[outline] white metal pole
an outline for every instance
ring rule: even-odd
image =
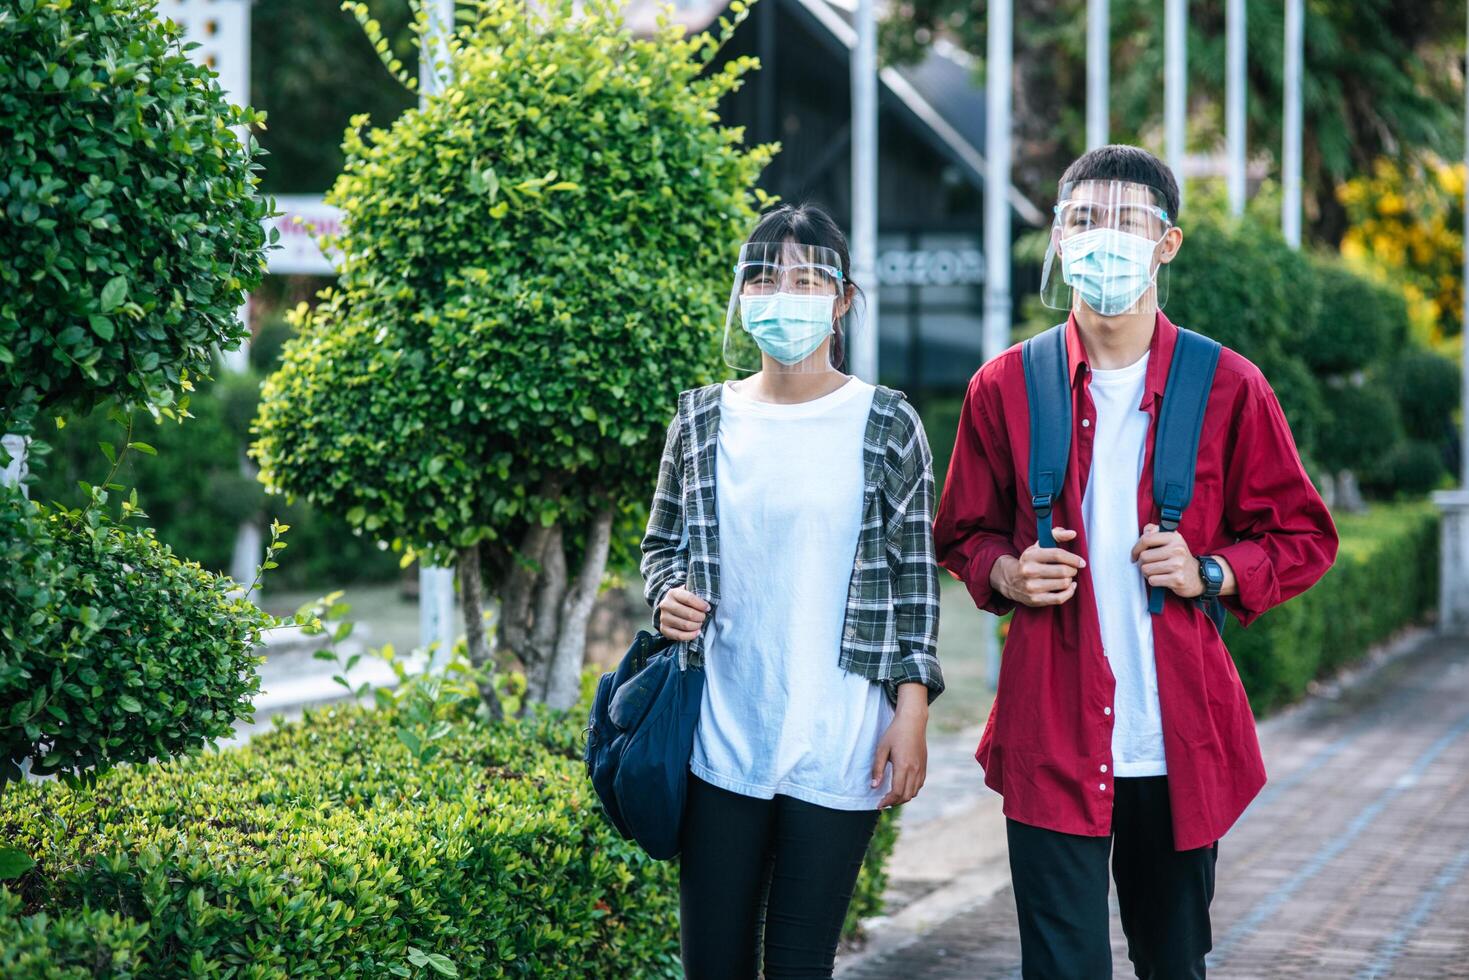
[[[27,453],[29,438],[18,434],[7,433],[3,435],[3,446],[10,455],[12,461],[0,471],[0,487],[19,486],[22,495],[28,497],[28,487],[21,482],[27,472]]]
[[[1462,304],[1461,334],[1462,362],[1462,375],[1461,384],[1462,406],[1460,460],[1461,465],[1460,486],[1462,491],[1469,492],[1469,300]],[[1463,266],[1464,285],[1463,295],[1469,298],[1469,193],[1465,194]],[[1465,80],[1466,96],[1465,115],[1466,138],[1465,157],[1466,174],[1469,174],[1469,51],[1466,51]]]
[[[986,107],[984,221],[985,276],[982,351],[985,361],[998,357],[1009,345],[1011,329],[1011,241],[1009,192],[1011,180],[1012,39],[1012,0],[990,0],[988,8]],[[1000,653],[996,619],[985,615],[981,644],[992,690],[998,683]]]
[[[455,634],[453,618],[454,588],[454,568],[419,564],[419,603],[420,645],[426,649],[437,643],[429,663],[429,670],[436,670],[447,661]],[[442,90],[446,80],[442,75],[443,63],[447,58],[447,37],[453,30],[454,0],[431,0],[425,7],[429,28],[422,40],[420,55],[420,107],[425,106],[431,96]]]
[[[1302,233],[1302,104],[1304,0],[1286,0],[1284,68],[1284,105],[1282,169],[1283,198],[1282,203],[1282,233],[1291,248],[1300,248]]]
[[[1180,205],[1183,201],[1184,187],[1183,165],[1186,148],[1187,60],[1186,30],[1187,26],[1187,0],[1166,0],[1165,18],[1165,152],[1168,164],[1178,183]]]
[[[258,516],[252,514],[237,525],[231,560],[231,578],[248,588],[255,580],[255,568],[263,557],[264,539]],[[238,89],[229,93],[239,105],[249,105],[249,84],[251,3],[245,0],[239,3],[241,13],[237,43],[239,58],[234,84]],[[250,336],[250,297],[246,293],[236,314],[244,327],[244,337],[236,350],[220,352],[223,370],[235,373],[243,373],[249,370]],[[239,455],[241,473],[253,482],[259,470],[242,447]],[[247,127],[241,127],[235,132],[243,145],[252,137]],[[256,585],[247,596],[254,602],[262,588]]]
[[[1109,0],[1089,0],[1087,26],[1087,79],[1086,132],[1087,148],[1091,149],[1108,144],[1109,139],[1109,17]]]
[[[1227,184],[1229,207],[1232,214],[1242,214],[1245,206],[1246,188],[1245,161],[1246,157],[1245,118],[1246,96],[1245,88],[1246,22],[1245,0],[1228,0],[1226,8],[1226,113]]]
[[[866,320],[854,338],[850,338],[853,374],[871,383],[877,383],[879,366],[879,289],[876,281],[878,220],[877,164],[877,127],[878,123],[876,29],[873,0],[858,0],[855,22],[856,45],[851,62],[852,139],[851,159],[853,256],[853,278],[865,291],[867,299]]]

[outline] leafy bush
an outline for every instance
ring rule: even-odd
[[[149,926],[136,948],[137,973],[150,977],[433,976],[412,967],[432,955],[464,977],[678,977],[677,864],[654,862],[615,833],[601,815],[580,757],[580,718],[539,711],[524,723],[449,726],[431,763],[419,764],[396,734],[395,710],[335,709],[284,725],[239,748],[142,769],[115,769],[90,789],[27,783],[0,799],[0,834],[37,856],[39,864],[12,884],[29,910],[49,913],[54,930],[77,918],[90,903]],[[891,819],[875,845],[857,892],[869,909],[875,897],[874,870],[891,846]]]
[[[252,111],[230,105],[210,69],[191,62],[179,48],[181,29],[158,20],[151,4],[128,0],[74,0],[66,4],[19,0],[0,19],[0,131],[6,132],[6,164],[0,179],[0,203],[5,219],[0,277],[0,422],[7,431],[28,431],[38,412],[84,412],[100,399],[168,407],[185,388],[185,377],[208,372],[213,345],[235,347],[243,333],[235,315],[243,295],[262,277],[266,242],[260,221],[271,208],[257,193],[253,146],[242,146],[231,129],[260,122]]]
[[[1366,514],[1338,516],[1341,546],[1336,564],[1314,588],[1276,608],[1246,629],[1230,619],[1224,636],[1256,713],[1262,713],[1302,697],[1312,679],[1350,662],[1404,626],[1419,620],[1437,601],[1438,512],[1430,505],[1421,502],[1401,505],[1376,505]]]
[[[1320,305],[1316,317],[1297,326],[1288,339],[1288,346],[1316,373],[1323,376],[1342,375],[1367,368],[1392,357],[1406,342],[1408,318],[1407,304],[1400,291],[1379,284],[1352,270],[1339,260],[1317,257],[1312,260],[1312,267],[1319,284]]]
[[[109,912],[87,909],[57,917],[44,912],[24,916],[19,898],[0,886],[0,976],[28,980],[92,980],[99,977],[111,980],[128,980],[146,976],[137,969],[139,949],[145,945],[148,926]]]
[[[590,599],[599,588],[613,531],[633,527],[626,512],[647,500],[677,391],[717,377],[724,294],[710,284],[726,281],[736,247],[754,221],[754,184],[770,150],[741,148],[742,132],[720,125],[716,107],[754,64],[745,57],[705,74],[722,40],[662,21],[651,38],[634,38],[610,0],[527,7],[513,0],[478,0],[460,12],[465,21],[448,44],[446,89],[384,129],[346,133],[346,167],[327,198],[346,214],[341,282],[314,310],[298,306],[280,370],[265,383],[254,452],[268,487],[309,501],[381,540],[395,540],[439,563],[458,560],[475,662],[489,659],[479,631],[479,574],[503,597],[500,640],[526,665],[533,689],[564,707],[574,699]],[[531,627],[531,594],[542,608],[568,610]],[[370,36],[378,29],[357,4]]]
[[[1404,427],[1412,438],[1430,441],[1452,440],[1454,429],[1452,418],[1460,402],[1462,375],[1460,369],[1452,360],[1428,350],[1414,350],[1403,354],[1382,373],[1400,407]]]
[[[1446,472],[1443,452],[1438,444],[1416,439],[1407,439],[1394,445],[1363,474],[1363,485],[1378,496],[1389,499],[1395,496],[1420,497],[1440,487]]]
[[[1404,436],[1396,403],[1385,386],[1373,383],[1364,385],[1346,384],[1327,387],[1323,393],[1330,423],[1317,435],[1316,460],[1334,472],[1345,470],[1364,472],[1381,460]]]
[[[251,715],[251,702],[259,687],[254,650],[261,630],[275,621],[247,600],[229,595],[235,584],[180,559],[148,530],[114,522],[104,514],[107,490],[94,489],[95,504],[84,508],[49,508],[25,500],[14,487],[0,491],[0,523],[22,558],[0,566],[0,728],[0,784],[19,777],[18,762],[29,757],[35,773],[71,773],[183,754],[231,733],[234,720]],[[123,505],[124,520],[135,512],[135,500]]]

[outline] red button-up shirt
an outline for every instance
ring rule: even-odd
[[[1059,607],[1017,607],[990,586],[990,570],[1000,555],[1018,555],[1038,539],[1028,482],[1029,424],[1021,347],[1017,345],[980,369],[969,385],[934,529],[938,562],[966,584],[977,606],[997,614],[1015,610],[1004,650],[996,698],[976,755],[989,786],[1004,795],[1004,813],[1016,821],[1073,835],[1110,835],[1113,806],[1112,754],[1114,677],[1104,654],[1090,565],[1078,574],[1075,596]],[[1179,529],[1193,554],[1222,556],[1234,570],[1239,589],[1224,604],[1244,624],[1316,583],[1334,561],[1338,541],[1332,518],[1304,469],[1277,398],[1260,371],[1245,358],[1225,348],[1216,369],[1200,440],[1194,494]],[[1209,845],[1225,833],[1266,782],[1253,716],[1236,669],[1215,627],[1194,602],[1169,593],[1163,614],[1151,618],[1175,846],[1179,851]],[[1073,435],[1065,486],[1053,510],[1055,526],[1077,531],[1067,548],[1087,557],[1082,501],[1091,468],[1096,412],[1089,391],[1090,369],[1074,317],[1066,327],[1073,400]],[[1141,409],[1151,415],[1143,468],[1137,491],[1138,530],[1160,519],[1152,494],[1153,435],[1178,329],[1160,312],[1153,335]]]

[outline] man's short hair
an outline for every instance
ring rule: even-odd
[[[1178,184],[1170,168],[1154,155],[1139,147],[1121,144],[1113,144],[1090,150],[1071,164],[1062,176],[1060,183],[1062,187],[1072,182],[1091,180],[1118,180],[1138,183],[1151,187],[1161,195],[1170,221],[1177,223],[1180,200]]]

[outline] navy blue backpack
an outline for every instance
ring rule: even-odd
[[[667,638],[641,630],[615,671],[604,674],[599,682],[586,731],[585,763],[609,823],[626,839],[633,839],[654,859],[668,859],[678,854],[689,761],[702,698],[704,671],[697,667],[680,670],[677,644]]]
[[[1193,331],[1179,327],[1156,430],[1153,463],[1153,494],[1161,514],[1159,528],[1175,532],[1192,497],[1200,432],[1222,345]],[[1054,548],[1052,508],[1064,487],[1072,430],[1072,406],[1068,356],[1065,343],[1065,324],[1057,325],[1025,342],[1022,349],[1029,410],[1030,436],[1029,483],[1038,526],[1037,535],[1040,546]],[[1218,599],[1196,600],[1219,630],[1223,630],[1225,610]],[[1168,589],[1149,587],[1150,613],[1162,614]]]

